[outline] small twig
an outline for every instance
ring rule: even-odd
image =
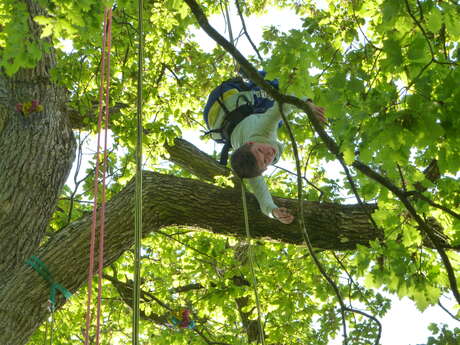
[[[224,342],[217,342],[209,340],[201,331],[195,328],[194,331],[196,333],[202,337],[205,342],[209,345],[232,345]]]
[[[403,0],[405,1],[406,8],[409,14],[409,15],[422,32],[422,33],[427,41],[431,54],[433,61],[435,58],[435,56],[431,42],[428,38],[426,33],[424,29],[420,23],[415,17],[412,12],[410,8],[410,6],[407,0]]]
[[[81,179],[77,180],[78,176],[80,172],[81,164],[82,160],[83,152],[82,146],[90,134],[89,132],[82,141],[80,136],[81,134],[79,131],[79,137],[78,135],[79,142],[78,146],[77,163],[74,176],[73,178],[75,187],[70,196],[70,202],[68,215],[67,220],[67,225],[70,223],[73,211],[74,204],[75,200],[75,196],[81,183],[87,179],[90,175],[93,172],[91,172]]]
[[[168,291],[171,293],[179,293],[191,291],[195,290],[199,290],[204,289],[204,286],[202,284],[198,283],[193,283],[195,284],[190,284],[169,289]]]
[[[178,85],[181,86],[183,81],[179,78],[171,67],[167,65],[165,65],[165,68],[173,75],[176,80]]]
[[[159,72],[154,84],[156,88],[158,88],[161,81],[162,80],[166,70],[167,66],[165,63],[162,63],[161,66],[160,72]]]
[[[340,155],[336,155],[337,160],[338,160],[342,167],[346,175],[351,188],[354,195],[359,204],[368,217],[377,233],[378,238],[382,241],[383,241],[384,237],[383,231],[378,227],[376,223],[368,209],[366,208],[364,203],[359,195],[356,185],[346,164],[342,156]]]
[[[324,193],[321,189],[308,180],[305,176],[302,176],[302,179],[306,181],[306,183],[312,187],[320,193],[319,200],[323,198]],[[286,172],[294,176],[297,176],[297,174],[285,168],[281,167],[277,165],[274,165],[276,168]]]
[[[363,98],[365,100],[370,92],[373,84],[377,78],[379,74],[380,70],[377,70],[374,78],[370,81],[368,86],[368,90],[364,93]],[[373,62],[373,64],[370,70],[372,71],[374,70],[381,53],[383,52],[380,49],[376,57]]]
[[[432,58],[420,71],[416,77],[406,86],[400,89],[402,90],[398,91],[398,94],[404,90],[409,91],[409,90],[421,76],[430,65],[434,62]]]
[[[123,288],[127,290],[132,291],[133,287],[132,284],[118,280],[116,277],[107,274],[103,274],[103,278],[111,282],[115,285],[115,287],[119,286],[123,286]],[[145,291],[142,290],[141,293],[142,297],[147,297],[154,301],[162,307],[170,311],[173,311],[174,309],[164,302],[163,302],[149,292]],[[120,293],[120,295],[125,302],[126,302],[125,297],[123,293]]]
[[[417,4],[419,9],[420,14],[420,18],[423,22],[424,19],[424,16],[422,6],[419,0],[417,0]]]
[[[337,54],[340,50],[340,48],[337,48],[334,53],[332,57],[332,58],[328,64],[322,71],[318,77],[318,81],[320,80],[323,75],[332,65],[333,64]]]
[[[445,212],[458,219],[460,219],[460,214],[459,214],[452,210],[431,200],[420,192],[416,191],[411,191],[406,193],[407,196],[413,196],[428,203],[428,204]]]
[[[419,250],[420,250],[419,257],[419,273],[421,273],[423,262],[423,249],[422,245],[420,245]]]
[[[369,39],[363,31],[360,24],[359,24],[354,6],[354,2],[352,2],[351,5],[353,13],[353,17],[359,30],[363,36],[367,43],[375,49],[379,51],[383,50],[382,49],[374,45],[372,41],[369,40]]]
[[[406,193],[407,191],[405,180],[400,166],[398,163],[396,164],[398,169],[401,181],[402,187],[402,188]]]
[[[237,8],[238,14],[241,20],[243,30],[245,35],[252,47],[256,53],[258,57],[261,64],[265,63],[257,48],[254,43],[250,37],[248,33],[243,15],[240,7],[239,0],[235,0],[235,3]]]
[[[438,305],[450,316],[455,320],[458,321],[460,321],[460,319],[458,318],[454,315],[445,307],[440,303],[442,302],[438,302]]]
[[[67,224],[69,224],[70,223],[73,211],[74,198],[77,192],[79,185],[79,183],[77,183],[77,178],[79,174],[81,166],[82,158],[82,146],[84,141],[80,140],[81,138],[81,132],[79,131],[78,139],[79,141],[77,151],[77,156],[75,172],[73,179],[74,181],[75,187],[70,197],[70,202],[68,215],[67,220]]]
[[[446,25],[443,23],[440,30],[440,37],[442,41],[444,56],[447,61],[449,58],[447,50],[446,41]]]
[[[372,315],[371,315],[359,310],[350,308],[347,308],[347,311],[360,314],[372,320],[376,323],[377,323],[379,331],[374,344],[377,345],[381,342],[380,341],[382,330],[382,326],[380,322],[377,318]]]
[[[192,250],[196,252],[213,260],[213,262],[211,261],[201,260],[214,267],[216,265],[215,258],[193,247],[192,247],[185,243],[177,239],[170,235],[159,230],[156,230],[156,233],[161,234],[161,235],[166,237],[181,244],[187,248]]]
[[[371,305],[364,293],[362,291],[361,285],[360,287],[358,283],[356,283],[351,275],[348,271],[346,267],[340,259],[335,253],[336,252],[332,251],[331,252],[333,256],[339,264],[342,269],[345,273],[352,284],[353,285],[354,285],[360,294],[363,299],[365,300],[368,305]]]

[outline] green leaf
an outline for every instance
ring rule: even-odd
[[[456,40],[460,39],[460,15],[453,10],[451,10],[446,13],[445,20],[446,27],[448,34],[453,38],[451,39]]]
[[[42,25],[46,25],[50,23],[51,22],[51,18],[50,18],[43,16],[35,16],[34,19],[38,24]]]
[[[409,247],[414,245],[418,245],[420,244],[422,239],[418,230],[412,227],[408,226],[403,229],[403,239],[402,244],[403,242],[404,246]]]
[[[383,42],[384,50],[387,55],[388,59],[388,61],[392,66],[397,65],[395,66],[402,64],[403,60],[403,57],[400,44],[397,40],[391,38],[389,39],[388,39]]]
[[[364,279],[364,285],[368,288],[378,288],[382,285],[376,281],[374,274],[370,273],[366,275]]]
[[[342,71],[338,71],[338,72],[334,74],[332,78],[329,81],[330,86],[337,89],[343,89],[345,85],[345,73]]]
[[[347,165],[351,165],[355,159],[355,155],[354,152],[353,147],[345,147],[343,151],[343,156],[344,160]]]
[[[427,14],[426,15],[427,26],[430,31],[434,32],[438,32],[441,28],[443,21],[442,15],[440,10],[435,6],[433,6],[432,10]]]
[[[382,5],[383,9],[383,16],[382,20],[383,24],[387,27],[389,27],[394,24],[401,8],[402,6],[402,2],[398,0],[385,0]]]
[[[426,40],[424,36],[420,34],[416,36],[416,37],[412,42],[409,47],[407,55],[408,59],[417,62],[421,62],[425,63],[429,61],[430,61],[431,58],[428,45]]]
[[[417,290],[413,292],[412,297],[413,297],[416,304],[417,309],[418,309],[423,312],[424,311],[427,309],[430,304],[430,303],[425,294],[424,291],[421,291]]]
[[[349,84],[348,82],[348,90],[355,92],[362,92],[365,88],[362,80],[361,80],[357,78],[353,77],[350,80]]]

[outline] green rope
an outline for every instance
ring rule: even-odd
[[[142,125],[142,92],[143,70],[143,48],[144,43],[143,38],[143,0],[138,0],[138,32],[139,36],[138,57],[137,92],[137,133],[136,156],[136,171],[135,206],[135,255],[134,280],[133,313],[133,324],[132,345],[139,345],[139,331],[140,309],[140,275],[141,265],[140,261],[141,247],[142,221],[142,136],[143,132]]]
[[[32,257],[25,262],[34,269],[43,279],[49,283],[50,287],[50,295],[49,299],[51,306],[51,311],[55,310],[57,292],[59,291],[63,294],[66,299],[70,298],[73,295],[69,291],[60,284],[55,281],[52,275],[49,271],[47,266],[36,256],[30,256]]]
[[[67,300],[69,298],[73,295],[69,291],[60,284],[55,281],[47,266],[36,256],[31,256],[27,261],[26,259],[26,264],[30,266],[33,269],[49,284],[50,288],[49,305],[50,303],[51,320],[47,325],[45,329],[45,342],[46,340],[48,331],[48,327],[50,330],[50,345],[54,344],[53,343],[54,329],[54,314],[56,307],[56,295],[59,290]]]
[[[241,179],[242,200],[244,212],[245,224],[246,235],[248,243],[248,251],[250,264],[250,268],[253,288],[255,296],[258,315],[258,322],[261,344],[265,345],[264,331],[262,325],[262,317],[261,308],[257,286],[257,281],[254,269],[255,264],[255,260],[254,255],[252,248],[252,240],[249,228],[249,223],[246,198],[245,187],[244,183]]]

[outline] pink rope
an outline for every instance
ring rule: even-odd
[[[107,143],[109,120],[109,106],[110,84],[110,62],[111,40],[112,12],[109,8],[107,24],[108,37],[107,42],[107,60],[105,106],[105,125],[104,150],[102,192],[101,218],[100,229],[99,254],[98,277],[98,286],[97,309],[96,343],[96,345],[99,345],[100,329],[101,301],[102,295],[102,277],[104,262],[104,239],[105,221],[106,199],[106,177],[108,156],[107,151]]]
[[[85,345],[89,345],[89,333],[91,322],[92,288],[92,280],[94,273],[95,247],[97,220],[97,211],[98,195],[100,146],[101,136],[103,110],[103,101],[105,77],[107,77],[107,87],[105,91],[105,103],[106,109],[104,147],[103,177],[102,190],[102,204],[100,216],[99,248],[98,267],[98,294],[97,315],[96,338],[96,344],[99,345],[102,281],[102,272],[103,264],[105,212],[106,197],[105,194],[106,190],[105,181],[107,166],[107,137],[109,110],[110,65],[111,29],[111,22],[112,10],[105,9],[104,14],[104,27],[102,43],[101,70],[101,79],[99,93],[98,129],[97,140],[97,147],[94,186],[94,196],[92,216],[88,276],[88,293],[86,317]],[[106,69],[105,63],[107,53],[107,76]],[[109,32],[108,39],[106,33]]]

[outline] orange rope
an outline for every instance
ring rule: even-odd
[[[95,247],[97,220],[97,211],[98,197],[100,144],[102,127],[103,107],[104,84],[106,81],[105,96],[105,119],[104,142],[104,154],[102,172],[102,199],[100,215],[99,244],[98,269],[98,283],[96,337],[96,345],[99,345],[100,329],[101,301],[102,287],[102,274],[104,258],[104,235],[105,217],[106,195],[107,148],[107,135],[109,119],[109,102],[110,80],[110,60],[111,38],[112,9],[105,9],[104,14],[104,27],[102,45],[101,68],[101,79],[99,93],[98,130],[97,141],[97,147],[94,186],[94,196],[91,231],[88,276],[88,294],[86,318],[85,345],[89,345],[89,331],[91,323],[92,287],[92,278],[94,274]]]

